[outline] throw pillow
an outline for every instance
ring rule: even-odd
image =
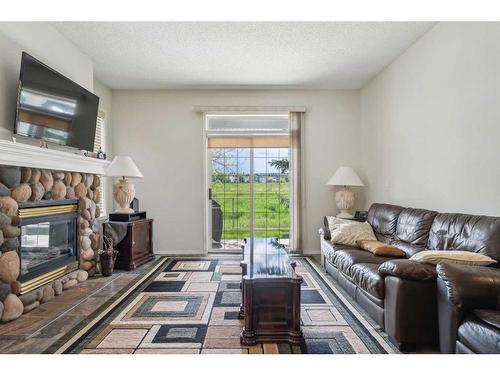
[[[496,260],[484,255],[467,251],[445,250],[424,250],[413,255],[410,259],[411,260],[433,264],[436,264],[440,262],[445,263],[451,263],[468,265],[479,266],[486,266],[497,262]]]
[[[335,225],[351,223],[354,221],[350,220],[338,218],[334,216],[327,216],[328,226],[330,232]]]
[[[347,220],[347,223],[340,223],[330,226],[331,237],[331,241],[334,243],[352,246],[356,246],[356,241],[361,240],[376,240],[372,227],[369,223],[363,223],[351,221]]]
[[[405,257],[406,253],[396,247],[392,246],[380,241],[368,240],[359,240],[361,241],[356,241],[357,245],[362,249],[366,250],[372,253],[377,256],[392,257]]]

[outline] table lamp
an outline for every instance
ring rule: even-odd
[[[135,196],[135,190],[134,185],[129,182],[127,178],[142,178],[143,176],[133,161],[129,156],[115,156],[113,160],[106,169],[106,176],[111,177],[123,177],[117,182],[116,182],[113,188],[113,196],[118,208],[114,211],[117,213],[131,213],[134,211],[130,208],[130,204]]]
[[[354,193],[348,189],[348,186],[364,186],[363,182],[352,168],[347,166],[341,166],[328,181],[326,185],[341,186],[343,187],[337,191],[335,195],[335,200],[340,212],[337,216],[339,218],[352,218],[353,216],[348,211],[354,204]]]

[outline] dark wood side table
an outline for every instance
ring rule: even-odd
[[[118,243],[114,244],[114,249],[118,251],[117,258],[115,262],[115,269],[132,270],[145,263],[154,259],[153,248],[153,219],[142,219],[130,222],[109,222],[106,224],[112,227],[126,226],[120,229],[122,230],[126,230],[125,236]]]
[[[367,218],[366,217],[360,218],[354,217],[352,218],[347,218],[347,220],[355,221],[360,222],[366,222]]]
[[[240,318],[244,318],[244,328],[241,334],[240,340],[243,345],[254,345],[260,342],[285,342],[298,345],[304,342],[304,338],[300,325],[300,297],[302,277],[295,273],[295,262],[290,260],[286,251],[274,238],[256,238],[247,240],[244,249],[244,259],[241,263],[242,271],[242,304],[240,308]]]

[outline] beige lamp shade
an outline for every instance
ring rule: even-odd
[[[113,160],[107,168],[106,171],[106,176],[113,177],[143,178],[142,174],[133,161],[129,156],[115,156]]]
[[[343,186],[365,186],[361,180],[354,170],[350,167],[346,166],[341,166],[328,181],[326,185]]]

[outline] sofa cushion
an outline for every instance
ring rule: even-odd
[[[321,238],[321,243],[322,251],[325,255],[325,259],[333,265],[334,265],[333,256],[333,255],[336,251],[343,250],[359,250],[359,248],[351,246],[338,244],[335,244],[329,241],[322,239]]]
[[[444,213],[446,214],[437,214],[431,227],[427,248],[430,250],[459,250],[476,252],[490,257],[500,262],[500,218],[496,217]],[[499,267],[499,262],[492,266]]]
[[[403,207],[387,204],[373,203],[369,209],[367,217],[367,222],[371,225],[378,240],[388,243],[393,239],[396,230],[397,222],[400,212],[405,208]]]
[[[345,250],[361,250],[356,246],[352,246],[340,244],[336,244],[329,242],[331,243],[333,248],[336,253],[336,251]]]
[[[491,325],[488,324],[479,319],[478,320],[474,315],[465,319],[458,329],[458,336],[459,340],[474,352],[477,353],[485,353],[496,354],[500,353],[500,330]]]
[[[400,214],[398,218],[396,230],[396,239],[413,245],[424,246],[427,244],[430,229],[437,212],[423,209],[405,208]]]
[[[416,245],[410,244],[406,242],[397,240],[393,240],[389,242],[391,245],[396,247],[401,250],[406,254],[405,257],[408,258],[417,253],[426,249],[426,247],[421,245]]]
[[[474,309],[474,313],[479,319],[488,324],[500,330],[500,310]]]
[[[339,250],[334,252],[332,258],[333,264],[340,270],[346,274],[350,276],[350,269],[352,265],[359,263],[370,263],[378,265],[392,258],[382,257],[376,256],[366,251],[360,249],[346,250]]]
[[[350,269],[351,277],[355,284],[366,292],[375,297],[379,299],[384,299],[384,281],[378,270],[379,265],[370,263],[358,263],[353,265]]]

